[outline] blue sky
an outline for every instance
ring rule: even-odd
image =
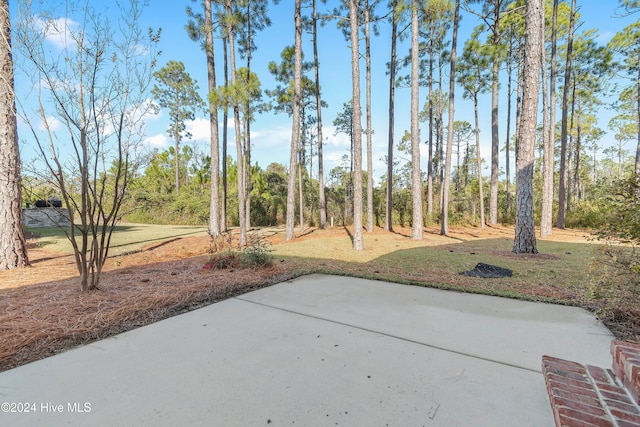
[[[320,77],[324,98],[329,105],[323,112],[325,143],[325,171],[341,163],[341,157],[349,151],[349,140],[345,134],[335,135],[332,122],[342,107],[351,97],[351,81],[350,50],[340,31],[331,23],[319,30]],[[162,27],[159,66],[163,66],[170,60],[183,61],[192,78],[197,80],[202,98],[206,97],[207,78],[205,57],[199,46],[188,38],[184,27],[187,22],[186,7],[200,8],[200,3],[189,0],[151,0],[143,16],[142,27]],[[381,24],[380,35],[372,39],[372,74],[374,173],[376,178],[385,172],[386,166],[381,158],[386,154],[387,133],[388,78],[385,71],[390,49],[388,24]],[[285,46],[294,44],[293,0],[281,0],[278,5],[270,5],[269,12],[273,25],[258,34],[256,42],[258,48],[252,60],[252,70],[258,74],[263,89],[274,88],[276,84],[267,70],[267,63],[272,60],[279,61],[280,53]],[[271,162],[288,163],[292,120],[285,114],[266,113],[258,116],[252,126],[253,158],[264,168]],[[580,29],[598,28],[600,41],[605,44],[615,33],[639,16],[622,19],[614,17],[618,0],[577,0],[585,23]],[[165,150],[169,145],[167,114],[164,110],[157,117],[149,117],[147,145]],[[396,93],[396,138],[400,138],[409,125],[409,89],[399,89]],[[486,160],[490,150],[490,96],[486,95],[480,101],[481,153]],[[204,114],[188,125],[193,136],[192,141],[184,141],[200,147],[204,153],[208,148],[208,125]],[[473,123],[471,102],[462,99],[462,92],[458,89],[456,100],[456,120],[466,120]],[[460,52],[472,28],[479,24],[472,15],[463,15],[458,48]],[[222,81],[221,41],[215,45],[217,55],[218,81]],[[501,106],[501,141],[505,140],[506,101]],[[612,111],[602,110],[599,125],[605,130]],[[306,58],[312,59],[310,35],[304,34]],[[606,147],[614,142],[613,134],[608,133],[600,143]],[[408,54],[409,46],[406,42],[398,48],[399,55]],[[22,145],[23,156],[28,157],[31,148],[28,143]],[[327,6],[319,5],[320,11],[333,7],[338,0],[330,0]],[[421,88],[421,106],[426,98],[426,88]],[[426,144],[423,144],[423,169],[426,165]],[[363,86],[364,82],[364,60],[361,64]],[[229,153],[235,153],[235,147],[231,144]],[[422,124],[423,134],[426,135],[426,124]],[[229,141],[233,143],[231,132]],[[505,164],[501,158],[501,168]],[[409,73],[405,69],[401,74]]]

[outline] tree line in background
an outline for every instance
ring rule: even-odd
[[[181,192],[176,196],[174,185],[174,149],[153,153],[144,172],[130,181],[130,194],[121,211],[125,220],[133,222],[164,224],[187,224],[208,225],[210,204],[210,156],[191,145],[184,145],[179,153]],[[454,144],[451,181],[450,224],[481,226],[478,171],[472,126],[467,122],[455,122]],[[595,168],[590,158],[585,164],[586,169],[581,172],[589,190],[567,213],[567,227],[598,228],[607,220],[602,202],[616,187],[620,170],[629,172],[633,166],[632,157],[627,154],[620,164],[618,157],[610,153],[604,158],[596,162]],[[256,163],[251,166],[251,226],[272,226],[285,224],[288,171],[284,164],[273,163],[263,167]],[[341,164],[328,172],[325,185],[326,209],[329,226],[353,226],[351,213],[352,177],[349,158],[345,155]],[[406,141],[400,141],[396,148],[397,156],[392,188],[392,224],[407,228],[412,226],[411,171]],[[306,226],[320,226],[319,200],[319,181],[317,175],[309,176],[308,168],[304,168],[302,174],[304,216]],[[233,156],[228,156],[226,166],[228,179],[227,220],[229,227],[238,225],[237,164]],[[45,200],[56,191],[35,177],[25,176],[23,182],[25,199],[32,204],[37,200]],[[373,190],[373,222],[375,227],[384,227],[386,220],[386,176]],[[542,170],[537,166],[534,177],[534,190],[540,192],[543,184]],[[500,211],[507,209],[506,187],[501,182],[499,204]],[[535,202],[535,219],[539,221],[542,207],[540,199]],[[514,223],[513,210],[511,216],[503,218],[503,223]],[[484,193],[488,195],[488,183],[484,181]],[[362,181],[367,182],[367,174],[362,172]],[[435,190],[439,193],[440,185],[436,179]],[[299,212],[300,200],[296,199],[295,206]],[[296,188],[300,181],[296,172]],[[437,223],[437,214],[430,223]],[[539,147],[537,161],[541,160]],[[593,180],[594,172],[598,179]]]
[[[225,83],[216,87],[215,67],[209,67],[209,109],[213,118],[220,110],[225,124],[232,109],[236,138],[235,213],[226,210],[229,198],[228,161],[221,162],[222,184],[218,184],[215,167],[212,175],[210,229],[213,235],[232,225],[239,225],[242,237],[251,226],[262,224],[253,212],[261,202],[253,203],[255,176],[251,162],[250,125],[254,115],[271,109],[289,114],[293,124],[285,209],[286,239],[293,239],[293,224],[326,226],[328,215],[354,226],[354,247],[360,248],[362,228],[371,231],[375,223],[391,230],[396,220],[408,219],[413,238],[421,238],[422,223],[440,222],[443,235],[448,233],[449,218],[479,225],[517,221],[511,163],[526,145],[531,147],[529,158],[536,216],[543,237],[549,235],[554,218],[556,225],[595,225],[577,216],[585,211],[598,216],[590,195],[608,191],[611,181],[639,171],[638,148],[629,151],[624,145],[639,138],[635,53],[640,42],[635,24],[623,29],[606,47],[597,44],[597,30],[583,29],[576,1],[546,0],[539,44],[543,63],[527,53],[526,44],[535,31],[526,36],[525,0],[342,1],[332,10],[318,14],[316,1],[296,1],[294,18],[295,30],[294,45],[284,47],[279,62],[269,63],[269,71],[280,85],[273,89],[261,90],[258,76],[250,70],[257,32],[269,25],[267,1],[246,0],[242,2],[217,1],[205,2],[203,13],[190,9],[188,30],[194,40],[201,42],[210,62],[221,55],[213,53],[214,39],[222,39]],[[337,187],[325,185],[322,152],[322,101],[316,25],[334,21],[352,50],[353,94],[332,124],[350,137],[351,147],[345,165],[343,213],[328,212],[326,191]],[[389,71],[389,131],[388,168],[379,187],[374,187],[371,152],[371,88],[370,45],[379,25],[392,26]],[[532,144],[522,142],[521,130],[526,99],[532,96],[525,77],[534,65],[537,74],[528,82],[542,85],[532,93],[542,100],[542,119]],[[491,92],[491,150],[488,183],[482,181],[482,158],[479,148],[478,98]],[[614,88],[620,95],[615,107],[619,113],[608,123],[619,144],[601,151],[598,144],[605,131],[597,127],[596,115],[604,94]],[[393,133],[395,89],[400,86],[411,87],[411,127],[399,141]],[[474,124],[454,119],[455,88],[462,89],[461,96],[474,101]],[[477,19],[477,25],[458,53],[457,29],[461,9]],[[303,29],[312,35],[313,59],[306,62],[302,46]],[[626,89],[608,86],[613,75],[627,75],[631,81]],[[411,51],[407,57],[397,57],[397,43],[411,37]],[[420,170],[419,144],[428,144],[427,171]],[[365,100],[360,102],[360,61],[365,62]],[[218,134],[212,132],[212,159],[219,152]],[[635,10],[634,2],[622,1],[619,10],[630,13]],[[501,86],[508,92],[506,110],[499,102]],[[505,121],[507,140],[499,141],[499,126]],[[404,210],[407,189],[410,193],[411,216]],[[227,138],[222,136],[222,159],[227,159]],[[236,69],[236,50],[247,67]],[[499,170],[500,152],[504,153],[505,170]],[[535,251],[535,241],[531,241],[528,250]],[[419,90],[425,87],[427,94],[421,98]],[[537,115],[527,119],[538,125]],[[179,82],[189,81],[185,72]],[[380,200],[384,200],[384,213],[380,209]],[[449,72],[448,93],[445,76]],[[222,209],[212,205],[221,201]]]
[[[22,187],[26,201],[59,191],[72,214],[73,230],[81,230],[84,246],[76,249],[77,264],[87,277],[99,276],[115,221],[124,218],[152,222],[207,223],[212,237],[238,225],[242,245],[251,226],[286,224],[285,239],[294,239],[294,225],[326,227],[331,217],[338,224],[353,225],[354,249],[363,249],[362,232],[380,224],[390,231],[395,224],[412,226],[412,238],[422,238],[423,223],[439,222],[445,235],[450,221],[480,225],[515,221],[514,252],[536,252],[534,218],[540,225],[542,237],[550,234],[554,218],[557,226],[599,226],[607,220],[602,194],[610,194],[622,178],[640,174],[640,94],[638,62],[640,21],[624,29],[605,46],[598,45],[596,31],[582,28],[576,1],[472,0],[344,0],[333,10],[319,14],[315,0],[295,0],[293,45],[284,47],[281,58],[268,66],[279,86],[264,91],[251,62],[260,31],[270,24],[267,0],[204,0],[197,9],[188,7],[187,32],[203,49],[208,71],[207,99],[200,99],[198,88],[180,61],[172,60],[159,70],[153,49],[159,34],[142,37],[135,20],[140,14],[122,14],[129,32],[115,41],[112,28],[101,25],[100,13],[92,11],[68,48],[76,54],[52,64],[41,46],[48,30],[55,30],[56,21],[46,14],[41,17],[53,27],[34,28],[28,19],[18,24],[19,47],[40,89],[53,97],[53,108],[39,95],[39,108],[21,113],[31,129],[47,167],[43,173],[23,173]],[[318,60],[318,24],[336,23],[352,53],[353,94],[333,122],[338,130],[350,136],[351,148],[342,165],[325,174],[323,164],[322,70]],[[370,49],[377,26],[390,25],[388,169],[377,188],[373,186]],[[263,169],[251,159],[251,124],[256,114],[269,110],[288,114],[293,121],[289,165],[272,164]],[[139,145],[142,118],[156,107],[168,109],[171,120],[168,131],[175,144],[170,149],[143,157]],[[491,92],[491,149],[489,182],[483,181],[478,139],[478,96]],[[620,95],[609,128],[615,132],[617,145],[600,150],[596,115],[604,94],[613,89]],[[205,106],[211,123],[211,149],[205,154],[187,144],[186,123]],[[411,128],[400,138],[394,135],[395,91],[398,86],[411,87]],[[54,112],[76,150],[70,161],[58,158],[60,139],[46,122]],[[472,99],[475,110],[474,123],[457,120],[453,113],[458,96]],[[477,19],[472,36],[459,47],[457,37],[461,9]],[[303,30],[312,35],[313,58],[307,61],[302,51]],[[235,128],[235,157],[230,154],[226,130],[231,119]],[[635,0],[620,0],[620,12],[633,13],[640,7]],[[629,78],[626,87],[609,88],[612,73]],[[420,170],[419,145],[428,144],[427,169]],[[407,58],[399,57],[397,46],[409,37],[411,48]],[[364,61],[365,97],[361,103],[359,62]],[[516,183],[510,182],[509,163],[515,151]],[[499,141],[500,116],[505,117],[507,140]],[[132,42],[144,39],[151,47],[143,52]],[[506,110],[499,101],[501,88],[508,92]],[[153,93],[157,106],[144,102],[144,93]],[[109,70],[104,59],[124,61]],[[223,61],[223,76],[216,76],[216,61]],[[504,152],[506,169],[499,171],[500,150]],[[538,119],[538,97],[542,102],[542,124]],[[45,133],[34,121],[38,116],[45,124]],[[628,141],[637,141],[636,149],[626,149]]]

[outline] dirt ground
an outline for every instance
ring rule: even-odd
[[[310,267],[276,258],[272,266],[263,268],[213,270],[205,268],[212,246],[209,236],[182,238],[151,245],[138,252],[107,259],[99,291],[80,292],[74,258],[49,252],[31,243],[29,254],[32,267],[0,272],[0,372],[81,345],[236,295],[294,277]],[[567,231],[560,237],[565,241],[585,242],[585,233]],[[283,233],[276,230],[266,235],[266,239],[274,243],[283,243]],[[487,233],[502,237],[511,233],[505,227],[483,232],[481,238],[487,238]],[[451,232],[467,239],[477,234],[477,229],[459,229]],[[324,237],[330,235],[343,236],[348,232],[341,227],[328,231],[322,231]],[[314,238],[314,232],[309,232],[295,240],[300,241]],[[410,230],[398,230],[397,236],[410,235]],[[427,230],[436,241],[437,230]],[[375,233],[387,233],[381,229]]]

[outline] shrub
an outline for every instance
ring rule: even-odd
[[[209,253],[229,252],[233,250],[233,240],[231,232],[227,231],[217,236],[210,235],[210,246]]]
[[[589,288],[589,298],[601,302],[600,314],[605,316],[615,309],[635,309],[638,305],[640,294],[640,255],[636,247],[615,246],[608,244],[600,248],[600,252],[593,262],[591,268],[591,282]]]
[[[210,256],[208,260],[205,264],[203,268],[207,269],[216,270],[226,269],[233,268],[237,268],[240,264],[240,260],[235,252],[219,252],[221,253],[216,253]]]
[[[606,206],[602,206],[600,204],[587,201],[581,203],[566,213],[566,220],[565,224],[567,228],[590,229],[599,229],[603,227],[603,222],[607,220]]]
[[[210,269],[215,270],[231,268],[251,268],[269,266],[272,264],[271,246],[260,234],[254,233],[249,235],[249,242],[247,246],[239,250],[233,246],[233,239],[231,233],[229,232],[211,238],[210,256],[204,267],[206,269]]]
[[[249,244],[242,249],[242,264],[247,267],[258,267],[271,266],[273,257],[271,253],[272,251],[270,243],[266,241],[263,237],[256,233],[249,234]]]
[[[616,239],[622,242],[629,243],[636,245],[640,244],[640,177],[635,175],[625,180],[622,180],[612,186],[611,193],[606,199],[607,211],[607,220],[603,228],[598,234],[599,238],[612,239]]]
[[[603,203],[606,207],[606,213],[605,224],[596,234],[599,239],[605,240],[606,244],[600,249],[600,254],[596,257],[591,266],[591,281],[589,291],[589,298],[600,302],[600,316],[608,316],[620,311],[630,312],[640,310],[640,253],[637,248],[640,243],[640,178],[634,176],[614,184],[610,194]]]

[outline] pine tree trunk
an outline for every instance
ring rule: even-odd
[[[412,171],[411,175],[412,195],[412,239],[419,240],[423,238],[422,187],[420,161],[419,109],[419,39],[418,0],[412,0],[411,5],[412,20],[411,23],[412,32],[411,51],[411,135]]]
[[[247,231],[251,229],[251,220],[250,213],[252,184],[251,181],[251,146],[249,134],[250,134],[250,120],[246,119],[245,128],[246,129],[245,134],[246,139],[244,144],[245,148],[245,155],[244,159],[245,165],[244,169],[245,171],[245,217],[246,225],[245,227]]]
[[[303,105],[301,108],[301,142],[298,154],[299,155],[297,168],[298,182],[299,227],[300,233],[304,233],[305,227],[305,223],[304,214],[305,210],[304,195],[304,181],[302,171],[305,165],[305,159],[304,152],[306,144],[305,135],[306,135],[305,124],[305,109]]]
[[[566,183],[568,179],[567,166],[567,157],[568,123],[568,108],[572,60],[573,38],[575,19],[576,0],[572,0],[570,18],[567,46],[566,61],[562,105],[561,145],[558,199],[559,200],[558,209],[557,227],[561,229],[565,229],[566,194],[567,188]]]
[[[454,114],[456,64],[457,36],[459,21],[459,16],[460,0],[456,0],[454,15],[450,61],[449,94],[447,145],[447,160],[448,166],[445,166],[445,175],[442,183],[441,222],[441,229],[440,233],[443,235],[448,235],[448,207],[449,195],[451,155],[453,142]]]
[[[371,105],[371,65],[370,42],[370,18],[369,1],[365,0],[365,48],[366,70],[366,117],[367,155],[367,232],[373,232],[373,170],[372,147],[372,128]]]
[[[554,195],[554,186],[555,126],[555,109],[557,57],[556,56],[557,34],[557,22],[558,0],[554,0],[553,5],[552,31],[551,50],[551,65],[549,83],[549,120],[548,133],[545,140],[544,151],[544,168],[542,198],[542,208],[540,224],[540,231],[541,237],[546,237],[552,234],[553,203]]]
[[[582,128],[581,123],[581,111],[578,111],[577,121],[577,125],[575,152],[575,157],[573,175],[573,195],[575,203],[579,203],[580,199],[580,178],[579,171],[580,173],[581,150],[582,150],[581,137]]]
[[[570,96],[571,102],[571,111],[569,125],[569,141],[567,145],[566,174],[566,212],[571,211],[573,189],[572,184],[572,180],[573,176],[572,171],[574,148],[574,138],[573,134],[575,114],[576,114],[575,103],[576,80],[573,77],[572,90],[572,95]]]
[[[22,202],[21,169],[16,120],[13,65],[11,41],[11,29],[8,0],[1,0],[0,5],[0,31],[2,35],[0,42],[0,74],[2,78],[0,84],[0,271],[29,265],[26,243],[24,235],[22,213]]]
[[[524,74],[523,78],[524,92],[516,155],[516,215],[515,234],[513,252],[533,254],[537,253],[537,247],[535,234],[533,188],[533,177],[534,167],[538,101],[539,91],[539,76],[542,48],[542,34],[544,23],[544,0],[529,0],[526,5],[525,54]]]
[[[541,52],[540,72],[542,107],[542,157],[543,163],[540,172],[540,178],[543,184],[543,192],[544,190],[545,179],[547,168],[548,168],[546,155],[547,153],[547,148],[549,144],[548,137],[549,120],[548,115],[549,108],[548,105],[549,101],[547,89],[546,51],[544,31],[542,35]],[[542,235],[542,217],[540,222],[541,228],[541,237]]]
[[[251,228],[250,207],[251,203],[251,192],[252,188],[251,179],[251,146],[249,134],[250,134],[250,120],[245,117],[245,130],[244,135],[245,139],[243,144],[244,148],[244,167],[245,175],[244,179],[245,187],[245,202],[244,206],[245,216],[245,228],[248,232]]]
[[[227,173],[228,134],[228,111],[226,107],[223,112],[222,163],[222,204],[220,217],[221,219],[220,224],[221,232],[227,232],[227,194],[228,190]],[[223,37],[223,47],[224,87],[227,88],[229,83],[228,79],[229,75],[228,68],[227,37]]]
[[[245,125],[244,140],[245,154],[245,212],[246,230],[251,230],[251,218],[250,214],[252,185],[251,180],[251,122],[250,118],[251,112],[251,99],[249,98],[245,104],[246,117],[244,117]],[[246,30],[247,44],[246,54],[247,58],[247,84],[250,80],[251,76],[251,67],[252,37],[250,1],[246,2],[247,11],[246,20],[247,26]]]
[[[178,130],[177,132],[178,126],[177,114],[174,125],[175,132],[174,137],[174,167],[175,183],[174,187],[176,195],[178,195],[180,186],[179,177],[179,148],[180,136]]]
[[[217,108],[210,104],[210,130],[211,134],[210,149],[211,160],[210,165],[211,174],[210,193],[210,209],[209,232],[211,236],[220,236],[220,206],[219,183],[219,162],[218,114]],[[215,61],[212,22],[212,15],[211,2],[207,0],[204,1],[205,19],[206,43],[205,48],[207,60],[208,82],[208,88],[210,92],[216,89]]]
[[[245,200],[246,195],[244,149],[241,136],[241,127],[238,103],[234,103],[233,107],[235,138],[236,142],[238,186],[238,204],[240,237],[240,245],[246,245],[247,241],[246,235]],[[229,49],[231,76],[231,85],[235,87],[237,81],[237,77],[235,59],[235,39],[234,30],[230,21],[232,17],[232,0],[226,0],[227,21],[226,25],[227,35],[229,39]]]
[[[476,146],[478,182],[479,190],[480,223],[480,228],[485,228],[485,217],[484,198],[484,194],[482,174],[482,159],[480,151],[479,126],[478,109],[478,104],[477,95],[475,93],[474,98],[475,137]]]
[[[388,114],[389,118],[388,133],[387,171],[386,200],[386,214],[385,229],[388,231],[393,231],[393,175],[394,135],[395,83],[396,63],[397,22],[395,15],[398,1],[394,0],[392,4],[392,24],[391,47],[391,52],[389,76],[389,109]]]
[[[460,188],[461,180],[460,181],[461,171],[461,139],[459,135],[456,139],[456,167],[455,172],[456,170],[455,191],[459,192]]]
[[[491,157],[491,171],[490,184],[489,207],[489,218],[488,223],[495,226],[498,222],[498,201],[499,179],[499,82],[500,62],[499,58],[498,47],[501,42],[500,23],[500,2],[496,1],[494,5],[493,40],[492,44],[496,54],[493,55],[492,74],[492,96],[491,119],[492,140]]]
[[[295,235],[295,195],[296,173],[299,141],[300,137],[300,115],[301,93],[302,41],[301,0],[295,0],[295,46],[294,77],[294,91],[292,115],[292,132],[288,184],[285,235],[285,241],[293,240]]]
[[[512,89],[512,80],[513,65],[512,60],[513,54],[512,43],[509,44],[509,52],[507,62],[507,111],[506,130],[505,153],[505,176],[506,198],[506,216],[510,219],[512,204],[511,196],[510,157],[510,142],[512,99],[511,91]]]
[[[430,36],[429,61],[428,86],[428,116],[429,124],[428,147],[427,179],[427,211],[428,221],[432,221],[433,211],[433,124],[434,120],[433,113],[433,54],[434,56],[433,47],[433,38]]]
[[[358,43],[358,0],[350,0],[349,5],[350,27],[351,32],[352,92],[352,107],[353,147],[354,151],[353,162],[353,180],[354,184],[353,213],[354,226],[353,241],[353,246],[354,250],[364,250],[363,233],[363,223],[362,218],[363,214],[362,179],[362,134],[360,96],[359,46]]]
[[[323,147],[322,116],[322,111],[319,74],[318,41],[317,38],[317,20],[318,20],[316,4],[316,0],[313,0],[313,39],[314,59],[315,81],[317,116],[317,130],[318,152],[318,170],[319,192],[320,218],[320,228],[325,229],[327,224],[326,201],[324,183]]]

